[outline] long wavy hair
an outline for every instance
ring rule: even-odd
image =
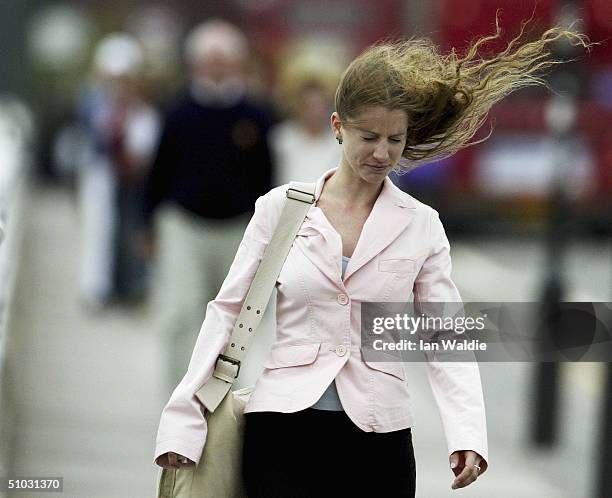
[[[523,41],[526,26],[529,21],[523,23],[519,34],[506,44],[505,49],[488,58],[483,58],[480,53],[484,46],[502,38],[498,15],[495,33],[480,38],[472,42],[463,57],[459,57],[454,49],[443,55],[430,39],[410,39],[393,42],[384,41],[371,46],[352,61],[343,74],[335,95],[335,108],[344,124],[356,124],[360,111],[369,106],[382,106],[389,109],[401,109],[406,111],[408,118],[407,141],[396,171],[401,172],[450,156],[463,148],[485,141],[491,134],[480,140],[472,140],[478,129],[483,125],[492,106],[513,91],[529,86],[548,86],[542,76],[547,68],[564,62],[553,57],[549,47],[563,38],[573,45],[589,50],[593,44],[582,33],[559,27],[550,28],[534,41]]]

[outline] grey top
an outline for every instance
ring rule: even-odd
[[[336,411],[341,411],[344,410],[340,401],[336,387],[335,380],[331,382],[331,383],[321,397],[311,408],[323,410]],[[342,278],[344,278],[347,266],[350,258],[342,255]]]

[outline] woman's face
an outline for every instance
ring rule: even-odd
[[[343,153],[340,167],[345,168],[362,180],[369,183],[380,183],[398,163],[405,146],[408,120],[404,110],[391,110],[381,106],[365,107],[352,121],[357,123],[351,124],[345,124],[341,122],[338,114],[334,112],[331,117],[332,127],[336,137],[340,136],[343,141]]]
[[[320,126],[325,123],[325,119],[328,115],[331,104],[330,100],[326,95],[322,88],[314,86],[310,86],[302,91],[300,95],[300,103],[301,119],[305,127],[310,131],[322,133],[326,130]]]

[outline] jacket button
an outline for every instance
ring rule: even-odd
[[[339,294],[337,298],[338,303],[342,305],[346,305],[347,304],[349,300],[347,296],[344,294]]]
[[[345,355],[347,351],[347,349],[345,345],[338,345],[335,350],[336,354],[341,357]]]

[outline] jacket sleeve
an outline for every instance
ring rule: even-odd
[[[467,362],[433,361],[428,357],[427,366],[428,378],[438,407],[446,438],[449,454],[459,450],[473,450],[483,458],[481,465],[483,472],[488,465],[488,452],[485,408],[478,364],[474,361]],[[431,251],[415,281],[414,294],[415,303],[439,302],[448,303],[461,301],[460,295],[451,278],[451,269],[450,246],[437,212],[432,209],[430,215],[430,229]]]
[[[248,225],[233,262],[216,298],[208,303],[204,320],[197,338],[186,374],[173,392],[162,412],[156,440],[155,461],[161,455],[169,451],[179,453],[198,463],[206,440],[207,426],[203,407],[195,395],[197,391],[212,375],[217,358],[226,346],[245,298],[271,236],[270,193],[257,199],[254,214]]]

